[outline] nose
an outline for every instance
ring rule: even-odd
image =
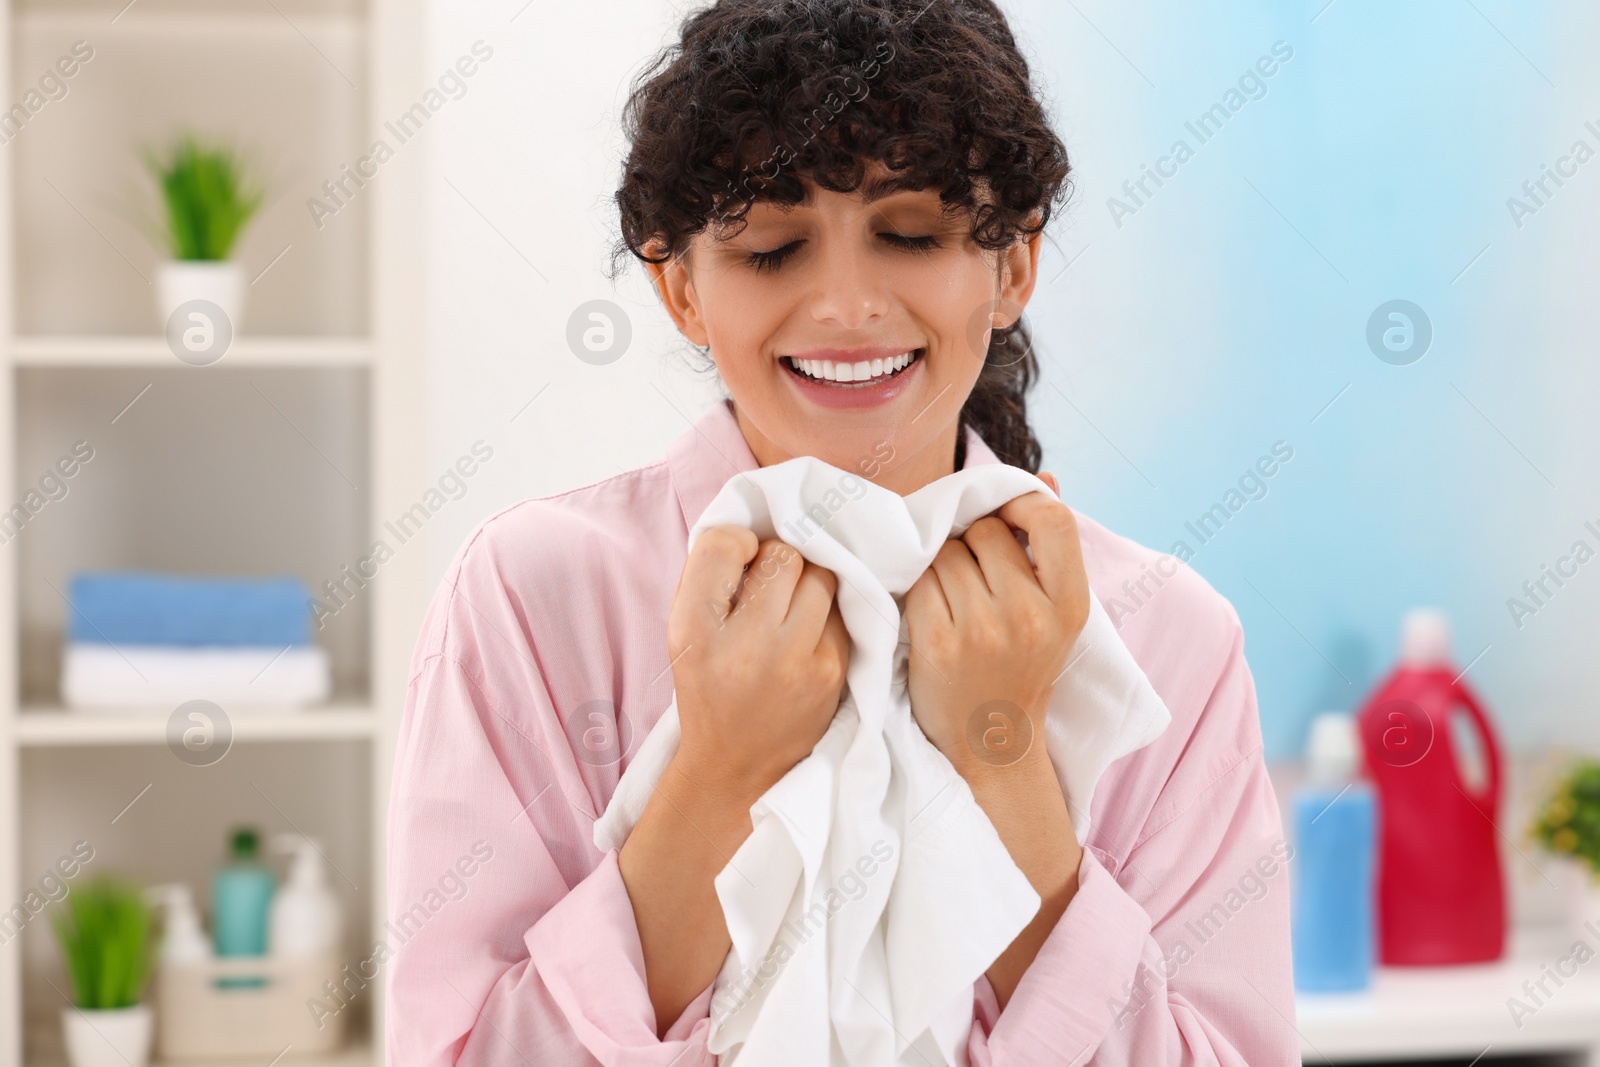
[[[887,279],[881,265],[874,262],[871,250],[864,242],[871,239],[853,235],[845,236],[835,232],[822,235],[819,240],[823,247],[815,260],[811,312],[817,322],[840,330],[855,331],[870,326],[887,315],[890,304]]]

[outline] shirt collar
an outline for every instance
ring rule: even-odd
[[[756,469],[758,465],[738,425],[729,400],[723,399],[714,404],[668,447],[667,462],[687,528],[691,528],[726,482],[742,472]],[[971,427],[967,425],[964,468],[999,463],[999,459]]]

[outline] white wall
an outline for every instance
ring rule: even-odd
[[[440,573],[477,520],[514,501],[582,485],[656,459],[687,423],[714,395],[703,378],[687,371],[692,356],[635,269],[617,290],[603,276],[616,225],[611,203],[621,149],[617,118],[630,75],[658,48],[678,19],[661,0],[607,0],[600,5],[535,3],[516,15],[524,0],[486,5],[434,4],[433,67],[442,71],[479,38],[495,50],[462,97],[438,111],[423,134],[429,167],[430,349],[433,405],[427,425],[434,465],[441,472],[480,437],[495,448],[494,459],[472,480],[470,493],[434,518],[434,570]],[[589,366],[572,355],[565,341],[567,319],[580,304],[600,297],[623,305],[635,329],[629,353],[608,366]]]
[[[1593,221],[1600,213],[1599,163],[1589,165],[1520,230],[1506,217],[1505,198],[1586,132],[1597,74],[1583,52],[1598,16],[1575,2],[1533,11],[1506,0],[1410,5],[1156,4],[1162,15],[1109,0],[1002,0],[1076,167],[1077,196],[1049,233],[1041,286],[1030,308],[1046,369],[1029,414],[1071,502],[1111,528],[1164,551],[1278,438],[1292,442],[1298,458],[1193,564],[1241,613],[1270,757],[1296,753],[1312,712],[1357,706],[1392,661],[1401,612],[1420,603],[1451,611],[1462,665],[1487,648],[1470,673],[1514,746],[1600,745],[1593,635],[1600,620],[1600,578],[1586,573],[1525,627],[1514,626],[1505,602],[1600,516],[1592,336]],[[417,141],[429,172],[431,406],[420,426],[440,472],[481,436],[497,450],[468,493],[434,519],[431,571],[437,575],[475,522],[510,502],[590,482],[655,458],[715,394],[634,267],[616,292],[602,274],[616,226],[611,201],[621,148],[617,118],[630,79],[674,33],[687,3],[617,0],[591,5],[497,0],[486,8],[432,3],[433,67],[442,71],[480,37],[496,50],[462,98],[443,107]],[[1113,220],[1106,204],[1280,39],[1296,56],[1133,217]],[[1434,320],[1435,342],[1423,361],[1396,368],[1368,352],[1363,327],[1374,307],[1397,296],[1422,302]],[[636,333],[628,355],[605,368],[579,362],[564,342],[569,314],[595,297],[625,305]]]

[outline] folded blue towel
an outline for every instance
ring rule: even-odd
[[[70,582],[68,640],[81,643],[181,646],[301,646],[311,644],[311,593],[301,580],[289,576],[263,579],[195,577],[125,571],[101,571],[76,574]]]

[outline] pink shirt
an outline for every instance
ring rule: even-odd
[[[665,621],[686,555],[688,529],[728,478],[757,465],[728,407],[720,402],[671,445],[665,460],[567,493],[519,503],[487,519],[460,550],[432,602],[415,653],[398,744],[389,821],[388,1062],[403,1067],[496,1064],[650,1067],[708,1065],[710,984],[658,1040],[637,928],[615,850],[596,851],[591,834],[630,757],[672,699]],[[1112,533],[1079,512],[1077,518],[1090,585],[1118,622],[1119,634],[1171,711],[1172,724],[1155,743],[1111,765],[1098,786],[1077,892],[1002,1013],[986,977],[975,981],[968,1051],[973,1067],[1081,1064],[1298,1064],[1289,942],[1289,858],[1267,773],[1240,621],[1231,605],[1190,568]],[[966,464],[999,462],[968,430]]]

